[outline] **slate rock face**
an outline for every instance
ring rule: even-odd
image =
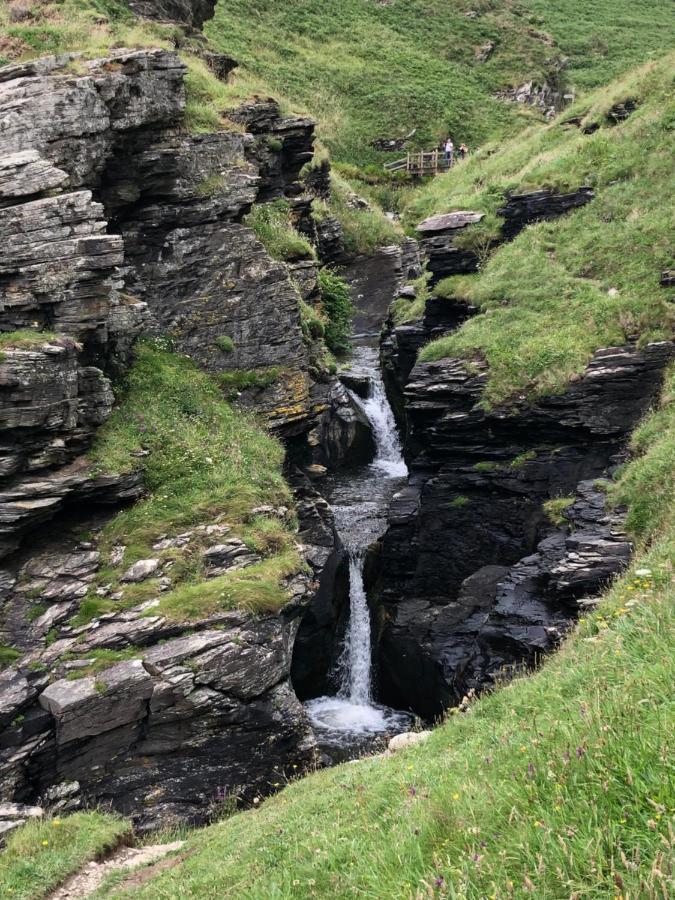
[[[173,21],[182,23],[200,30],[204,22],[212,18],[215,10],[216,0],[128,0],[128,5],[136,14],[145,18],[154,19],[161,21]]]
[[[272,790],[272,782],[285,778],[296,767],[306,766],[313,758],[313,736],[301,706],[289,686],[290,657],[307,584],[305,580],[285,614],[257,618],[245,613],[222,614],[218,630],[210,630],[207,622],[193,623],[194,633],[158,644],[159,638],[168,634],[163,617],[145,620],[155,632],[150,650],[137,649],[137,658],[118,663],[93,676],[76,679],[58,678],[58,669],[53,669],[50,684],[31,685],[28,677],[12,671],[0,672],[0,708],[7,724],[0,747],[0,780],[14,797],[46,792],[63,781],[77,781],[83,800],[111,803],[112,807],[133,816],[141,827],[152,827],[176,820],[205,821],[225,798],[246,801]],[[26,656],[25,665],[49,662],[49,650]],[[77,645],[86,654],[86,641]]]
[[[126,372],[137,335],[170,335],[178,348],[214,375],[229,369],[277,373],[249,399],[275,429],[311,454],[306,435],[322,421],[339,454],[351,443],[368,440],[364,423],[329,393],[343,387],[317,367],[302,331],[299,298],[317,302],[317,268],[312,262],[289,268],[273,259],[242,220],[254,204],[286,196],[299,221],[310,208],[298,175],[312,154],[314,123],[282,116],[274,103],[252,103],[238,113],[248,130],[193,136],[182,130],[185,67],[176,54],[162,50],[122,50],[92,62],[68,54],[0,68],[0,331],[21,331],[5,344],[0,361],[0,549],[0,640],[22,650],[20,660],[0,673],[0,796],[16,801],[53,797],[69,806],[102,802],[133,816],[142,827],[157,827],[175,819],[206,820],[233,797],[246,803],[312,763],[315,744],[305,714],[290,685],[291,658],[298,625],[329,560],[340,554],[328,512],[307,485],[300,501],[303,548],[312,574],[287,579],[288,604],[278,614],[257,616],[247,612],[217,612],[198,621],[180,622],[161,613],[160,597],[173,586],[162,551],[199,539],[196,552],[206,551],[206,579],[260,560],[223,525],[205,523],[184,534],[162,536],[150,558],[124,565],[124,546],[114,548],[114,564],[128,571],[117,592],[99,583],[95,591],[112,610],[83,625],[72,621],[102,565],[95,541],[68,543],[55,525],[48,534],[40,528],[63,510],[88,516],[103,503],[117,507],[142,495],[142,473],[94,475],[85,455],[97,428],[109,417],[114,401],[110,380]],[[213,9],[213,2],[135,3],[137,12],[198,25]],[[113,605],[138,583],[153,597],[135,607]],[[101,670],[98,651],[121,652],[119,661]],[[224,336],[233,343],[230,354],[218,348]],[[324,417],[332,412],[339,424],[336,431]],[[259,515],[287,515],[262,508]]]
[[[354,317],[354,333],[379,334],[392,302],[406,283],[418,277],[423,271],[417,242],[407,238],[402,245],[380,248],[372,256],[355,258],[342,273],[349,286],[356,309]]]
[[[445,706],[459,701],[467,690],[489,685],[500,666],[533,661],[536,654],[553,647],[576,614],[575,598],[598,591],[629,560],[631,549],[618,519],[607,515],[589,481],[610,473],[628,437],[660,391],[663,372],[675,349],[671,342],[660,342],[639,350],[632,346],[597,350],[583,377],[561,394],[486,411],[479,405],[487,373],[479,364],[469,372],[462,361],[449,359],[415,366],[405,390],[408,431],[406,453],[411,471],[409,485],[393,500],[388,530],[383,539],[380,596],[386,614],[379,645],[379,669],[383,702],[410,708],[426,716],[438,715]],[[550,498],[577,494],[573,534],[553,533],[541,505]],[[487,566],[510,568],[494,594],[485,579]],[[477,573],[481,576],[482,601],[470,584]]]

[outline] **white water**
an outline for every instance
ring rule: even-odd
[[[410,717],[372,702],[372,660],[370,612],[365,589],[363,572],[367,548],[385,531],[387,509],[393,495],[407,474],[393,414],[388,402],[379,369],[376,350],[363,346],[356,351],[354,367],[366,372],[372,386],[367,399],[355,398],[370,420],[376,444],[376,456],[372,463],[359,472],[346,475],[336,484],[333,505],[337,530],[349,554],[350,578],[350,617],[339,662],[340,684],[337,696],[320,698],[307,702],[306,707],[315,729],[337,736],[373,735],[404,730],[409,725]]]

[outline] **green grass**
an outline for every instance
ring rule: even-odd
[[[517,129],[529,116],[520,106],[499,102],[491,95],[503,87],[546,76],[555,57],[565,54],[573,56],[569,78],[585,87],[596,86],[655,52],[671,46],[675,27],[658,0],[645,0],[631,5],[604,0],[596,5],[574,0],[555,5],[541,0],[492,2],[488,0],[459,0],[451,5],[443,0],[396,0],[386,3],[358,0],[300,0],[287,7],[265,0],[252,9],[247,0],[230,0],[217,6],[215,18],[206,24],[205,31],[215,46],[234,55],[249,71],[267,82],[272,93],[282,93],[318,117],[321,136],[336,159],[364,166],[380,163],[383,156],[368,146],[373,138],[402,136],[417,127],[416,145],[430,148],[447,132],[475,147],[493,136]],[[476,63],[475,50],[490,39],[496,47],[487,63]],[[552,32],[560,45],[552,47],[547,31]],[[470,9],[481,13],[473,19],[465,15]]]
[[[93,811],[77,813],[59,818],[47,818],[43,820],[33,820],[10,834],[4,849],[0,854],[0,895],[7,900],[37,900],[46,896],[70,875],[82,868],[85,864],[117,846],[122,839],[130,833],[130,823],[120,817]]]
[[[318,280],[321,297],[321,301],[325,319],[324,330],[325,342],[330,352],[337,355],[347,354],[351,346],[350,338],[353,314],[355,309],[348,286],[344,280],[336,273],[328,269],[322,269],[319,273]]]
[[[559,653],[549,658],[537,674],[518,678],[472,704],[469,712],[452,716],[424,744],[392,757],[379,757],[321,772],[293,784],[257,809],[191,835],[185,862],[127,893],[113,890],[109,896],[172,900],[185,897],[287,898],[360,896],[384,900],[394,897],[503,898],[664,898],[672,894],[675,800],[672,737],[675,720],[672,696],[675,611],[675,535],[673,457],[675,450],[675,375],[671,373],[662,406],[635,434],[636,458],[625,469],[615,489],[618,501],[626,502],[639,553],[630,572],[611,587],[597,611],[582,620]]]
[[[410,284],[415,288],[415,299],[402,297],[394,301],[390,309],[392,320],[395,326],[401,325],[417,321],[423,318],[427,302],[430,298],[429,283],[429,273],[424,274]]]
[[[257,237],[272,258],[282,261],[294,261],[315,258],[315,252],[310,242],[295,229],[291,220],[291,206],[286,200],[278,200],[267,204],[255,205],[245,220],[245,224],[252,228]]]
[[[204,567],[201,551],[214,542],[205,535],[195,537],[186,548],[173,548],[159,553],[151,548],[160,536],[178,534],[198,525],[224,521],[256,550],[269,557],[262,572],[272,579],[260,591],[278,592],[283,578],[272,565],[278,554],[279,569],[286,570],[293,541],[294,520],[291,514],[284,523],[262,519],[252,511],[262,505],[292,507],[290,491],[282,476],[283,448],[252,417],[229,406],[216,379],[199,370],[189,359],[159,348],[156,343],[144,342],[138,346],[137,358],[126,379],[119,406],[99,432],[89,456],[97,472],[125,473],[142,468],[147,496],[115,516],[102,530],[98,544],[106,559],[116,544],[128,547],[122,564],[116,567],[104,563],[90,592],[82,601],[74,623],[79,625],[107,611],[138,604],[159,595],[158,579],[123,586],[124,600],[116,601],[95,595],[96,586],[111,583],[116,586],[125,569],[139,559],[160,556],[164,562],[172,561],[171,576],[175,589],[162,595],[162,602],[176,610],[184,597],[189,607],[191,592],[210,591],[204,584]],[[241,591],[242,603],[252,608],[247,592]],[[236,603],[236,590],[228,602]]]
[[[557,497],[546,501],[543,505],[544,511],[551,523],[557,526],[561,526],[566,524],[567,520],[564,514],[566,510],[570,508],[575,501],[574,496],[568,497]]]
[[[337,219],[342,228],[344,236],[344,248],[348,255],[370,255],[380,247],[400,244],[404,236],[401,226],[388,218],[373,197],[369,198],[370,209],[356,208],[349,203],[355,193],[363,193],[363,183],[355,181],[349,181],[333,170],[331,177],[331,194],[328,202],[320,200],[313,200],[313,215],[316,221],[320,221],[330,215]]]
[[[235,400],[239,393],[248,389],[265,389],[278,381],[282,374],[282,370],[278,367],[266,367],[255,369],[234,369],[223,371],[216,376],[218,382],[228,399]]]
[[[22,655],[20,651],[13,647],[8,645],[0,645],[0,667],[9,666]]]
[[[552,222],[532,226],[491,255],[478,276],[449,279],[437,287],[438,296],[453,297],[478,305],[482,312],[453,334],[432,342],[420,352],[420,359],[425,362],[450,356],[487,359],[490,371],[484,398],[487,405],[501,404],[516,395],[532,396],[562,390],[571,377],[583,371],[596,348],[624,343],[636,334],[642,342],[671,336],[675,319],[671,299],[674,293],[659,287],[660,271],[672,265],[672,213],[662,198],[675,187],[671,158],[675,111],[671,97],[675,56],[626,76],[618,84],[590,96],[573,111],[586,119],[605,123],[594,135],[583,135],[576,127],[563,128],[560,121],[507,145],[501,155],[468,161],[448,178],[441,178],[411,205],[418,212],[464,208],[485,210],[490,218],[508,190],[542,187],[568,189],[591,183],[598,195],[587,207]],[[640,108],[622,125],[611,128],[604,116],[617,97],[637,97]]]

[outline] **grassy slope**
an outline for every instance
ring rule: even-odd
[[[193,541],[188,548],[163,551],[159,556],[175,561],[170,574],[176,588],[162,595],[161,608],[169,616],[180,619],[196,618],[214,610],[239,606],[261,611],[279,608],[288,599],[281,580],[301,568],[293,540],[292,523],[253,514],[260,505],[291,506],[290,491],[282,476],[283,448],[249,416],[228,406],[216,381],[185,358],[144,342],[138,349],[138,357],[127,378],[120,405],[98,433],[90,455],[97,471],[125,473],[142,466],[148,493],[144,499],[119,513],[104,527],[99,544],[105,558],[118,543],[128,547],[121,566],[105,565],[81,606],[78,621],[159,595],[157,579],[125,587],[122,602],[99,597],[94,593],[99,584],[117,583],[124,570],[136,560],[159,555],[151,548],[161,535],[177,535],[201,523],[224,522],[232,526],[231,536],[240,536],[251,548],[265,557],[264,561],[244,571],[204,581],[200,541]],[[205,536],[201,543],[205,547],[215,542]]]
[[[37,900],[44,897],[70,875],[98,856],[115,847],[124,836],[130,832],[130,824],[122,818],[95,812],[32,821],[9,836],[6,847],[0,855],[0,896],[8,900]]]
[[[672,561],[675,556],[675,375],[671,373],[661,410],[647,420],[635,436],[636,459],[623,472],[614,494],[630,508],[629,522],[641,550],[632,571],[612,587],[596,612],[587,617],[558,653],[534,676],[521,678],[477,702],[468,714],[451,717],[425,744],[404,753],[320,772],[295,784],[254,811],[192,835],[186,862],[127,894],[117,891],[113,896],[169,900],[186,897],[288,898],[331,897],[450,897],[470,900],[535,896],[543,900],[672,897],[675,799],[672,740],[675,723],[672,693],[675,592]]]
[[[662,200],[675,189],[672,160],[675,107],[672,101],[675,59],[672,55],[657,64],[650,64],[585,99],[549,127],[532,131],[506,145],[502,153],[475,157],[430,185],[409,203],[407,214],[411,222],[432,212],[469,208],[486,211],[485,223],[475,231],[468,230],[465,240],[478,245],[498,228],[495,212],[507,191],[549,187],[564,190],[590,184],[598,197],[585,208],[553,222],[528,228],[513,242],[498,249],[477,276],[449,279],[436,289],[440,296],[463,298],[479,305],[483,312],[454,334],[438,339],[422,350],[420,358],[426,361],[450,356],[485,356],[491,372],[485,398],[491,403],[502,402],[517,393],[539,393],[560,389],[574,373],[582,371],[596,347],[623,343],[631,336],[640,335],[642,341],[671,336],[673,325],[673,292],[659,286],[660,272],[673,264],[672,236],[674,227],[672,209]],[[614,103],[630,98],[641,103],[638,109],[623,125],[610,126],[605,114]],[[563,122],[572,115],[582,115],[584,123],[597,122],[603,126],[591,136]]]
[[[572,56],[571,79],[584,87],[597,85],[672,43],[675,25],[665,14],[661,0],[605,0],[591,4],[581,0],[552,3],[541,0],[494,2],[487,0],[396,0],[386,3],[357,0],[302,0],[287,5],[265,0],[252,7],[248,0],[231,0],[220,4],[206,31],[215,45],[233,54],[274,89],[308,108],[319,119],[322,134],[337,160],[362,164],[379,159],[367,144],[375,137],[403,135],[416,126],[420,145],[432,145],[446,130],[473,146],[494,134],[514,127],[522,110],[492,100],[495,90],[545,73],[552,58],[563,53]],[[476,63],[475,50],[490,39],[497,47],[487,63]],[[551,31],[560,46],[552,47],[546,34]],[[480,11],[477,18],[466,17],[469,10]]]

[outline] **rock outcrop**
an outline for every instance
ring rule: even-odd
[[[353,328],[356,334],[378,334],[386,318],[392,301],[404,285],[422,274],[422,264],[417,242],[411,239],[405,239],[401,245],[381,248],[371,256],[358,258],[349,263],[342,273],[349,286],[356,309]]]
[[[112,379],[126,372],[136,336],[161,336],[223,381],[225,394],[256,408],[304,461],[324,452],[326,464],[339,464],[357,446],[369,453],[370,433],[342,385],[318,364],[318,353],[303,331],[299,299],[318,303],[317,268],[313,261],[287,266],[273,259],[243,220],[254,204],[285,197],[300,220],[310,207],[298,174],[312,154],[314,124],[306,118],[283,117],[274,101],[254,101],[231,113],[244,129],[192,135],[183,127],[185,66],[174,51],[117,50],[104,59],[88,61],[70,54],[0,68],[0,330],[5,331],[0,359],[0,556],[0,639],[22,654],[0,674],[0,791],[11,802],[109,803],[146,828],[181,819],[205,822],[223,806],[267,793],[313,761],[313,734],[289,681],[293,648],[300,620],[316,588],[332,590],[322,573],[339,565],[340,553],[330,518],[309,485],[299,492],[300,536],[310,573],[287,578],[288,603],[277,613],[225,612],[199,618],[166,614],[160,597],[173,586],[164,551],[188,545],[203,551],[204,581],[261,561],[228,527],[207,522],[158,542],[151,557],[124,565],[124,547],[114,548],[112,566],[121,567],[118,590],[99,583],[94,593],[113,610],[93,617],[83,608],[103,565],[96,541],[70,538],[71,525],[106,521],[105,508],[138,498],[144,489],[141,472],[106,476],[93,472],[86,455],[95,433],[114,408]],[[211,2],[134,3],[137,12],[198,27],[214,6]],[[132,590],[145,591],[145,602],[130,603]],[[49,531],[47,521],[63,513],[64,517]]]
[[[673,355],[673,344],[664,341],[639,350],[632,346],[597,350],[584,375],[562,394],[514,403],[511,407],[486,410],[480,403],[487,372],[479,363],[470,370],[458,359],[416,365],[405,389],[408,434],[406,452],[411,470],[409,484],[392,503],[389,527],[382,544],[381,600],[385,615],[379,646],[379,670],[383,701],[431,717],[462,698],[467,690],[488,685],[502,665],[534,660],[535,655],[552,646],[574,615],[576,598],[598,589],[623,565],[631,552],[618,520],[602,510],[599,497],[586,482],[609,472],[631,431],[658,394],[665,366]],[[578,494],[573,534],[553,534],[542,507],[546,499]]]
[[[205,22],[213,17],[217,0],[127,0],[129,6],[137,15],[147,18],[162,21],[172,21],[187,25],[195,29],[200,29]]]

